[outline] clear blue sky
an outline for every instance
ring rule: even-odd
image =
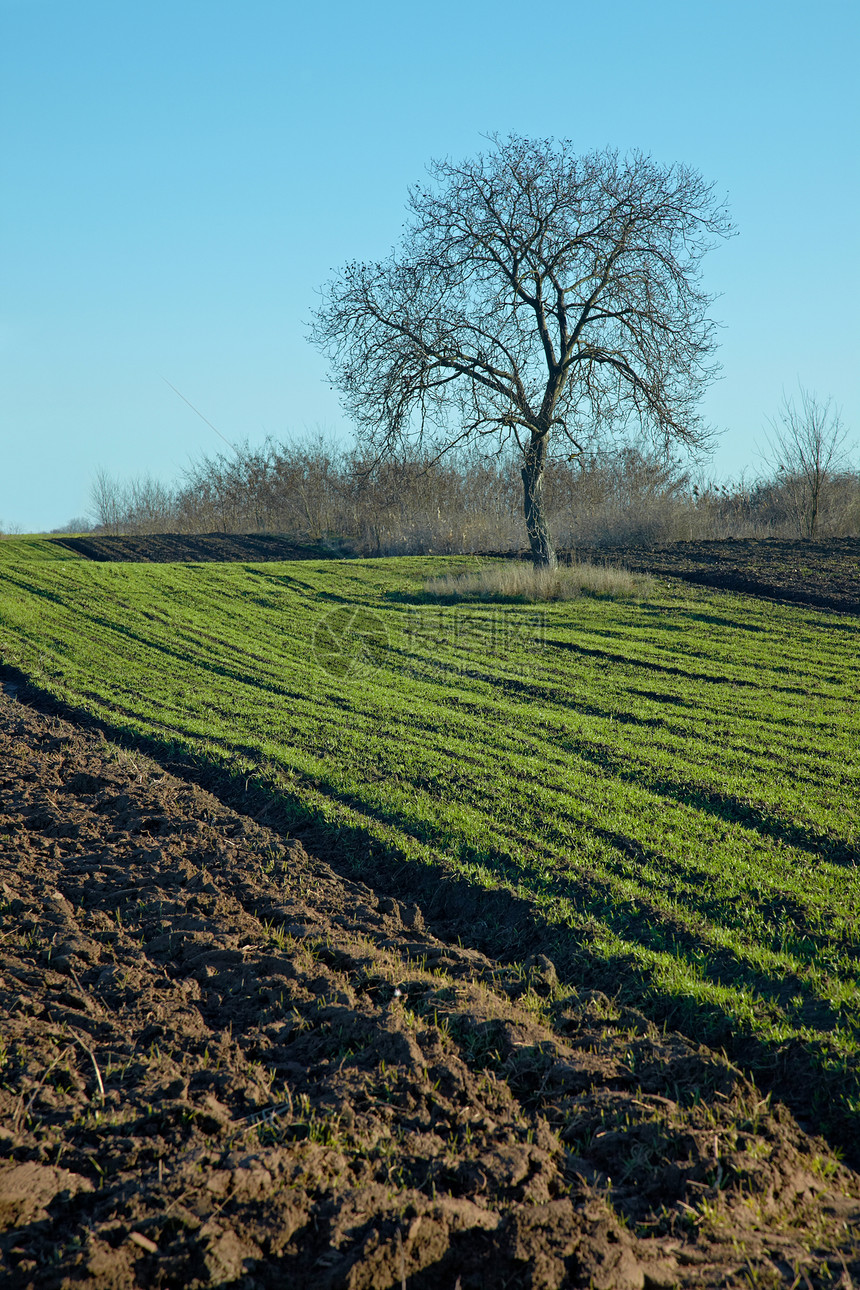
[[[490,132],[569,137],[584,150],[609,145],[693,165],[728,195],[740,236],[711,253],[705,265],[709,289],[721,292],[723,378],[708,394],[703,410],[725,432],[710,469],[723,477],[760,465],[753,450],[782,394],[799,380],[840,403],[853,433],[860,439],[858,183],[860,9],[855,0],[737,0],[563,5],[540,8],[531,19],[521,0],[412,6],[391,2],[292,4],[279,0],[74,0],[0,0],[0,382],[0,521],[30,530],[49,529],[85,512],[95,469],[173,479],[190,458],[223,444],[163,382],[167,378],[231,440],[296,435],[320,425],[345,438],[351,433],[304,333],[318,286],[346,259],[383,257],[399,236],[407,189],[434,155],[472,155]]]

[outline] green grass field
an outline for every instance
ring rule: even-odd
[[[0,538],[0,567],[5,564],[19,561],[32,562],[79,560],[81,556],[76,552],[66,548],[57,541],[36,536],[15,536],[17,537]]]
[[[54,558],[30,539],[0,543],[0,658],[48,693],[159,749],[220,766],[235,780],[266,784],[294,825],[312,826],[367,876],[401,864],[405,882],[428,887],[448,872],[472,887],[475,934],[522,957],[530,944],[550,954],[570,980],[585,980],[704,1040],[726,1045],[761,1071],[806,1071],[819,1116],[856,1141],[860,1119],[860,870],[857,619],[714,592],[658,585],[643,602],[585,597],[558,605],[434,604],[420,592],[426,578],[477,563],[434,558],[277,564],[123,565]],[[504,926],[504,908],[517,911],[518,925]]]

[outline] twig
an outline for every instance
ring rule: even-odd
[[[239,1127],[231,1136],[230,1141],[253,1128],[272,1124],[283,1115],[287,1114],[292,1118],[294,1112],[292,1099],[289,1089],[285,1087],[287,1101],[251,1113],[232,1122]]]
[[[101,1007],[97,1001],[93,999],[89,992],[85,989],[74,970],[70,965],[68,969],[84,1001],[90,1003],[98,1015],[103,1011]]]
[[[147,1237],[136,1231],[132,1231],[129,1235],[128,1239],[140,1248],[149,1253],[153,1254],[158,1253],[158,1248],[157,1244]]]
[[[90,1058],[93,1066],[97,1081],[102,1103],[103,1105],[105,1101],[105,1090],[101,1074],[94,1054],[90,1048],[83,1042],[77,1034],[75,1034],[75,1039]]]

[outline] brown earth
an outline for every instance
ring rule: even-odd
[[[860,537],[823,540],[734,539],[675,543],[660,547],[636,545],[607,548],[578,548],[578,557],[622,563],[631,570],[678,578],[699,584],[781,600],[860,614]]]
[[[91,536],[51,538],[59,545],[93,561],[102,562],[260,562],[302,559],[328,559],[344,554],[340,540],[315,542],[282,535],[261,534],[243,535],[214,533],[189,535],[171,534],[135,536]]]
[[[860,1279],[860,1179],[720,1055],[663,1031],[598,992],[563,988],[549,959],[503,965],[425,925],[421,909],[360,884],[146,758],[0,694],[0,995],[3,1005],[0,1113],[0,1278],[15,1287],[239,1286],[359,1290],[597,1287],[843,1286]]]

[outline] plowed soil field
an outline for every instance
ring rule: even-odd
[[[599,560],[608,556],[634,570],[675,577],[697,584],[852,613],[860,613],[860,538],[819,540],[735,539],[676,543],[661,547],[627,546],[604,550],[584,548],[576,554]]]
[[[215,533],[188,535],[172,534],[133,536],[83,536],[54,539],[56,544],[83,558],[101,562],[150,563],[247,561],[260,562],[304,559],[328,559],[340,554],[340,544],[304,541],[286,536],[263,534],[239,535]]]
[[[469,930],[446,910],[446,921],[425,924],[426,911],[342,876],[335,855],[325,862],[147,759],[6,696],[0,694],[0,989],[5,1047],[0,1075],[0,1246],[4,1284],[19,1287],[205,1286],[435,1289],[717,1286],[851,1286],[860,1278],[858,1177],[718,1053],[694,1045],[596,992],[560,992],[552,962],[539,956],[517,970],[460,945]]]

